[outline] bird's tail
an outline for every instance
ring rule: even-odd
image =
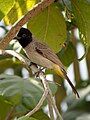
[[[72,83],[67,75],[66,71],[63,69],[59,69],[61,68],[57,65],[55,65],[54,68],[54,70],[58,75],[67,80],[72,89],[75,94],[75,96],[76,94],[79,99],[80,97],[76,89]]]
[[[65,73],[65,79],[67,80],[73,91],[77,96],[79,98],[80,98],[79,94],[74,86],[67,75]]]

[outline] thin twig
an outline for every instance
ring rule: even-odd
[[[24,56],[19,54],[19,53],[14,52],[16,51],[10,50],[0,50],[0,55],[10,55],[15,57],[21,61],[26,67],[29,71],[30,67],[29,69],[30,61],[30,60]],[[40,108],[45,100],[48,94],[48,90],[46,86],[45,87],[45,83],[44,86],[45,90],[40,100],[34,109],[26,114],[26,116],[30,116],[40,109]],[[38,72],[38,69],[36,68],[32,70],[34,70],[34,72]],[[11,116],[7,117],[10,118],[10,117]],[[11,115],[11,114],[10,113],[10,115]]]
[[[39,77],[41,79],[45,90],[39,102],[33,110],[26,114],[26,116],[30,116],[38,110],[39,110],[47,96],[48,103],[50,108],[49,110],[50,112],[50,116],[52,120],[54,120],[54,116],[52,110],[53,112],[53,108],[54,109],[57,116],[57,120],[63,120],[56,106],[56,104],[51,91],[49,87],[48,80],[47,82],[46,77],[43,72],[40,72]],[[0,54],[4,55],[8,55],[8,54],[13,56],[17,58],[25,65],[28,70],[29,70],[30,60],[24,56],[19,54],[19,53],[14,52],[16,51],[10,50],[0,50]],[[34,68],[33,71],[34,69],[36,73],[37,70],[38,73],[38,69],[36,67],[36,70]]]
[[[51,120],[54,120],[54,116],[52,103],[51,102],[50,97],[47,96],[47,102],[49,110],[49,112]]]
[[[19,54],[21,53],[18,53],[13,50],[0,50],[0,55],[10,55],[15,57],[19,59],[21,62],[27,64],[25,63],[26,61],[25,62],[26,58],[30,64],[30,60],[22,55]]]
[[[58,120],[63,120],[58,110],[54,99],[51,91],[49,87],[48,81],[46,81],[47,87],[47,88],[49,91],[49,93],[47,97],[51,99],[51,103],[57,115]]]
[[[26,116],[30,116],[40,109],[43,104],[43,103],[45,100],[47,96],[48,92],[48,90],[46,88],[41,98],[35,108],[31,111],[26,114]]]
[[[31,20],[31,18],[32,18],[38,14],[40,13],[38,12],[40,12],[52,3],[55,1],[53,0],[44,0],[42,1],[37,4],[27,13],[21,18],[19,22],[15,24],[7,34],[0,42],[0,49],[5,49],[9,43],[14,37],[16,34],[25,23]]]
[[[52,106],[51,100],[47,97],[48,106],[49,106],[50,119],[51,118],[51,120],[54,120],[53,107]],[[48,89],[47,84],[46,84],[46,76],[43,74],[43,72],[40,72],[39,77],[41,79],[44,87],[44,89]],[[48,96],[48,95],[47,96]]]
[[[49,87],[49,85],[47,81],[46,80],[47,87],[49,88],[47,88],[49,91],[49,93],[47,97],[51,99],[51,103],[54,109],[58,119],[56,120],[63,120],[58,110],[54,99],[51,91]]]
[[[53,107],[57,116],[57,120],[63,120],[63,118],[61,116],[57,108],[54,98],[53,97],[52,93],[49,87],[48,81],[46,79],[45,75],[42,73],[39,74],[39,76],[42,81],[42,82],[44,86],[44,88],[47,88],[48,89],[48,95],[47,95],[47,99],[50,100],[48,101],[49,102],[49,104],[52,104]],[[52,112],[51,110],[50,112]],[[50,101],[50,102],[49,101]],[[52,114],[52,113],[51,113]]]
[[[30,60],[21,54],[16,52],[13,50],[0,50],[0,55],[8,56],[6,55],[14,56],[15,57],[23,63],[28,70],[29,70],[28,66],[30,65]]]

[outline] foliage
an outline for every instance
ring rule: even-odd
[[[66,102],[69,108],[64,114],[63,118],[66,120],[70,120],[79,119],[83,120],[88,119],[90,118],[90,114],[89,116],[90,111],[89,107],[90,103],[89,97],[90,95],[90,91],[89,93],[90,89],[90,84],[89,86],[83,89],[82,89],[80,93],[82,94],[80,94],[81,96],[82,98],[78,100],[74,100],[70,97],[66,98],[65,102]],[[84,90],[84,94],[83,92]],[[71,115],[72,113],[72,117]]]
[[[40,81],[35,80],[30,78],[31,79],[25,79],[25,80],[17,76],[13,76],[2,74],[0,76],[0,92],[1,100],[2,104],[1,104],[0,108],[4,108],[3,107],[4,102],[6,107],[7,107],[6,111],[7,113],[7,109],[9,109],[11,105],[11,107],[15,107],[16,112],[19,112],[19,108],[20,110],[21,108],[22,112],[26,113],[29,110],[34,108],[40,99],[42,95],[43,91],[43,88],[40,82]],[[50,86],[53,93],[55,93],[56,89],[56,88],[55,84],[51,84]],[[23,110],[22,109],[21,105],[22,107],[23,105]],[[3,110],[1,109],[0,109],[1,111]],[[1,117],[2,119],[2,114]],[[3,102],[2,100],[3,98]],[[6,115],[6,113],[4,114]],[[15,112],[14,114],[16,114]]]
[[[90,46],[90,36],[89,32],[90,30],[90,26],[87,25],[90,25],[90,13],[89,15],[90,7],[90,0],[86,1],[87,0],[81,0],[77,1],[75,0],[70,1],[72,2],[72,6],[73,12],[74,13],[76,22],[78,27],[79,27],[80,31],[80,37],[82,41],[83,39],[84,44],[87,44],[85,45]]]
[[[3,3],[3,0],[0,0],[0,21],[7,13],[8,15],[8,13],[13,6],[15,2],[14,0],[5,0]],[[11,4],[8,4],[9,3]]]
[[[63,43],[66,38],[66,25],[63,17],[61,13],[60,12],[61,8],[60,10],[59,4],[54,3],[54,4],[51,5],[40,13],[39,15],[35,16],[32,20],[28,22],[28,28],[30,28],[30,29],[35,35],[38,39],[39,40],[43,42],[48,44],[52,49],[54,49],[55,52],[58,52],[60,49],[60,44],[64,44]]]
[[[61,2],[56,1],[42,11],[38,15],[33,18],[26,24],[27,26],[32,32],[40,42],[43,42],[47,44],[52,50],[56,52],[59,58],[66,67],[69,67],[70,64],[75,61],[76,55],[76,47],[74,43],[73,42],[73,38],[74,36],[73,31],[75,28],[79,29],[80,39],[79,37],[80,41],[84,43],[84,47],[89,47],[90,45],[90,33],[89,35],[90,27],[90,0],[63,0],[63,2],[59,1]],[[43,105],[41,109],[29,118],[23,115],[27,114],[26,113],[34,108],[40,99],[42,95],[43,91],[43,87],[39,79],[32,78],[29,74],[29,78],[25,79],[21,78],[23,77],[23,69],[24,67],[21,62],[16,59],[16,58],[8,56],[0,56],[0,109],[0,120],[4,120],[9,114],[12,111],[11,117],[15,120],[42,120],[44,117],[44,120],[49,120],[50,118],[44,113],[43,108],[46,104],[46,101]],[[7,26],[13,25],[24,15],[31,9],[32,9],[34,5],[40,1],[41,0],[0,0],[0,20],[3,20],[5,25],[1,25],[0,28],[4,29],[6,33],[8,29]],[[64,101],[67,105],[68,107],[67,111],[63,113],[63,118],[66,120],[73,120],[84,114],[86,114],[90,113],[89,107],[90,105],[90,98],[88,102],[86,97],[90,94],[88,90],[90,88],[89,84],[90,84],[89,80],[83,82],[80,78],[80,81],[78,85],[77,84],[78,88],[82,88],[81,92],[79,93],[82,95],[80,100],[76,100],[71,97],[67,97]],[[10,43],[7,49],[12,49],[16,51],[20,51],[20,47],[17,43],[17,42],[14,42]],[[54,96],[57,90],[57,86],[54,83],[50,83],[50,87],[52,91],[52,92]],[[60,98],[61,102],[59,103],[59,107],[63,100],[66,96],[60,96],[60,92],[62,92],[63,91],[59,91],[58,101]],[[9,75],[5,74],[7,70],[9,70],[9,74],[12,70],[13,71],[13,75]],[[21,48],[21,53],[25,55],[25,54]],[[83,90],[85,94],[83,96],[82,94]],[[83,116],[82,120],[85,119]],[[50,73],[52,72],[48,72],[46,73]],[[86,94],[85,90],[87,90]]]

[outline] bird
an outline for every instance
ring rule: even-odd
[[[30,60],[33,63],[37,65],[41,66],[45,68],[50,69],[54,71],[61,77],[64,79],[66,79],[69,84],[71,87],[75,95],[77,95],[78,98],[80,98],[79,94],[74,86],[67,75],[67,73],[65,69],[65,67],[62,63],[58,57],[54,52],[47,44],[39,42],[36,38],[31,32],[29,29],[21,27],[21,28],[17,34],[17,35],[13,38],[17,40],[25,51],[27,56]]]

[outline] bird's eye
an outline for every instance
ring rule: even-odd
[[[26,34],[23,34],[22,37],[26,37]]]

